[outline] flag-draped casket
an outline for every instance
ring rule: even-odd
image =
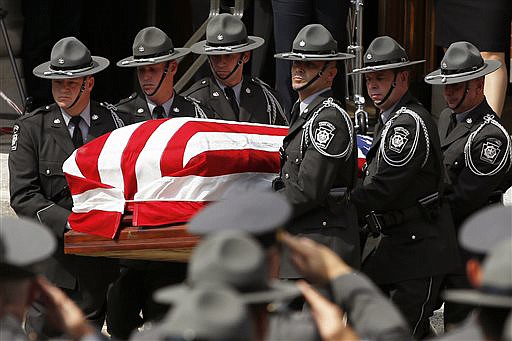
[[[62,166],[75,204],[69,221],[72,230],[113,239],[117,234],[123,213],[132,213],[132,226],[160,226],[185,222],[206,204],[239,193],[258,190],[270,190],[272,181],[278,174],[280,165],[279,150],[288,128],[258,124],[188,118],[173,118],[147,121],[121,128],[100,137],[76,150]],[[364,163],[366,153],[371,143],[371,137],[358,136],[359,167]]]

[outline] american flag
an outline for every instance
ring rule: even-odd
[[[100,137],[76,150],[64,163],[63,169],[70,188],[74,204],[69,220],[71,228],[76,231],[112,238],[116,236],[123,214],[127,211],[133,213],[132,225],[137,226],[156,226],[186,222],[199,210],[210,202],[249,191],[270,189],[272,180],[279,174],[279,149],[289,128],[269,125],[189,118],[173,118],[147,121],[121,128]]]

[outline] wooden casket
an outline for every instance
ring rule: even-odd
[[[149,228],[147,227],[135,227],[131,226],[131,217],[128,216],[123,219],[123,224],[116,238],[111,239],[74,231],[72,230],[67,232],[64,237],[64,253],[85,256],[118,258],[160,261],[170,261],[187,262],[193,249],[199,243],[199,237],[186,233],[186,225],[179,225]]]

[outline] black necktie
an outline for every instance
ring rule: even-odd
[[[165,111],[163,107],[164,106],[158,105],[153,110],[153,115],[156,119],[160,119],[165,118]]]
[[[84,143],[82,133],[79,124],[82,120],[81,116],[76,116],[71,118],[70,122],[73,123],[74,127],[72,138],[72,141],[75,147],[76,148],[77,148],[81,147]]]
[[[446,136],[448,136],[452,130],[456,127],[457,123],[456,113],[452,113],[450,117],[450,123],[449,123],[447,131]]]
[[[233,111],[238,119],[239,117],[239,107],[237,102],[236,99],[234,91],[231,87],[225,87],[224,91]]]

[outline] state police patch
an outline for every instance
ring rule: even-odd
[[[480,160],[492,164],[494,164],[500,152],[500,148],[502,144],[500,140],[492,138],[490,138],[486,140],[486,141],[482,146],[481,152],[480,155]]]
[[[331,141],[334,136],[335,127],[332,123],[325,121],[320,121],[316,130],[315,131],[315,141],[318,147],[325,150],[327,148]]]
[[[408,140],[408,135],[410,134],[408,130],[402,127],[395,127],[394,129],[394,133],[391,137],[389,141],[389,149],[397,153],[401,153]]]
[[[16,123],[13,127],[13,131],[11,143],[11,150],[13,151],[17,150],[17,146],[19,130],[19,127]]]

